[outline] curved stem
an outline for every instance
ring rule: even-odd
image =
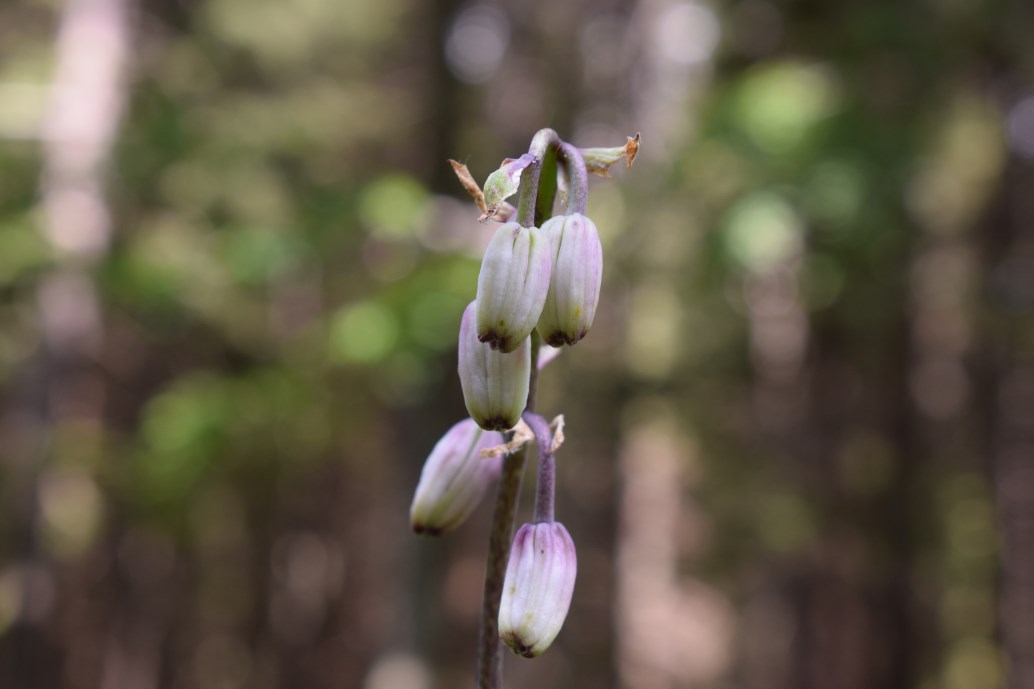
[[[555,456],[551,449],[552,441],[552,434],[546,421],[542,416],[533,412],[527,411],[523,414],[523,419],[531,428],[535,435],[538,447],[538,470],[534,516],[534,523],[550,523],[554,521],[555,487]]]
[[[579,150],[569,143],[561,142],[559,149],[562,163],[567,173],[570,187],[565,215],[571,215],[575,213],[584,214],[587,203],[588,174],[584,160]]]
[[[523,170],[518,195],[518,202],[515,220],[523,227],[531,227],[535,225],[535,212],[537,192],[542,165],[541,158],[536,156],[536,160]]]

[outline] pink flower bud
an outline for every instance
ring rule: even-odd
[[[504,581],[499,616],[499,632],[501,640],[517,653],[526,657],[537,656],[547,649],[560,631],[571,603],[577,568],[575,545],[566,528],[557,521],[523,525],[515,536]]]
[[[507,430],[516,425],[525,407],[529,389],[531,362],[531,350],[529,338],[525,338],[514,351],[507,353],[493,350],[490,346],[479,341],[475,327],[475,311],[477,302],[472,302],[465,310],[461,320],[458,349],[459,357],[458,371],[465,402],[469,415],[484,430]]]
[[[542,230],[550,242],[553,260],[549,289],[538,324],[539,331],[544,341],[555,347],[575,344],[585,336],[591,327],[599,299],[602,276],[602,247],[595,224],[581,213],[565,216],[556,216],[544,223]]]
[[[457,528],[478,505],[485,493],[501,472],[503,457],[482,458],[479,451],[503,443],[500,433],[483,431],[472,419],[465,419],[452,426],[436,444],[424,464],[410,510],[411,525],[417,533],[439,534]]]
[[[540,229],[533,227],[522,227],[516,222],[501,225],[487,247],[479,275],[477,294],[477,331],[479,340],[503,352],[512,352],[528,337],[538,321],[549,287],[551,264],[549,244]]]

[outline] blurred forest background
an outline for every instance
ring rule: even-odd
[[[447,689],[471,686],[489,510],[484,505],[460,531],[438,540],[413,536],[406,512],[423,460],[441,433],[465,414],[454,365],[460,312],[474,294],[481,250],[490,234],[445,161],[459,158],[480,180],[547,125],[578,146],[615,146],[642,130],[644,146],[634,169],[590,184],[589,211],[603,237],[606,265],[600,311],[591,335],[544,371],[539,410],[567,415],[567,441],[559,456],[558,515],[576,539],[580,568],[572,609],[558,641],[540,660],[507,659],[507,686],[552,688],[979,689],[1034,687],[1034,23],[1034,4],[1020,0],[601,0],[485,2],[398,0],[17,0],[0,3],[0,683],[10,689],[276,688]]]

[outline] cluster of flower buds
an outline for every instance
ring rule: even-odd
[[[552,434],[544,419],[533,412],[529,398],[541,343],[557,347],[574,345],[586,336],[592,325],[599,300],[602,277],[602,247],[596,225],[585,216],[588,172],[607,177],[610,166],[623,158],[630,167],[639,145],[638,135],[621,148],[579,150],[560,140],[552,130],[542,130],[533,140],[530,153],[506,161],[490,175],[482,192],[463,164],[449,161],[482,212],[482,220],[493,219],[502,222],[486,248],[474,298],[462,314],[458,345],[458,373],[469,418],[454,425],[436,445],[425,463],[411,508],[411,522],[416,532],[436,534],[455,528],[468,517],[511,459],[518,462],[510,475],[518,477],[524,454],[515,450],[534,437],[538,444],[538,486],[534,522],[522,525],[512,542],[498,610],[498,637],[519,655],[535,657],[548,648],[559,632],[571,603],[577,567],[575,547],[568,530],[553,518],[554,452],[563,439],[561,422]],[[536,193],[547,188],[546,207],[566,185],[567,204],[563,214],[536,220]],[[557,177],[539,184],[545,157],[554,156],[559,164]],[[509,501],[515,502],[520,478],[508,485],[504,479],[499,495],[510,489]],[[505,201],[519,191],[518,209]],[[512,516],[503,528],[512,530]],[[493,550],[502,558],[506,550]]]

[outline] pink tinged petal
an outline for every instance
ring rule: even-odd
[[[471,418],[454,424],[436,444],[424,464],[410,510],[411,523],[415,532],[435,535],[452,530],[461,525],[480,502],[488,489],[498,477],[502,468],[503,457],[481,458],[480,451],[501,443],[503,438],[499,433],[482,431]]]
[[[548,292],[552,262],[549,243],[542,231],[535,227],[525,228],[516,223],[506,223],[499,228],[487,247],[479,275],[477,295],[477,330],[479,340],[503,352],[512,352],[528,337],[538,321]]]
[[[560,631],[570,606],[577,570],[576,552],[573,541],[564,526],[557,522],[523,525],[515,536],[505,577],[500,607],[499,630],[501,640],[517,653],[527,657],[537,656],[549,647]]]
[[[591,327],[598,304],[602,277],[602,246],[594,222],[578,213],[568,216],[557,216],[546,222],[542,229],[550,241],[553,260],[549,289],[538,324],[543,340],[552,346],[573,345],[582,339]]]
[[[506,430],[516,425],[526,404],[529,386],[531,363],[531,349],[529,339],[520,342],[515,350],[509,353],[494,350],[478,340],[475,325],[476,301],[466,307],[461,321],[458,348],[459,357],[458,370],[465,403],[469,414],[478,425],[486,430]]]

